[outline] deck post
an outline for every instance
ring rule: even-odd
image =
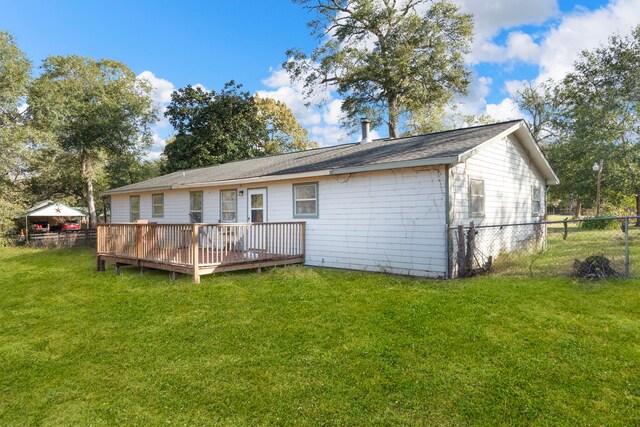
[[[97,259],[97,270],[98,272],[102,272],[105,271],[105,260],[103,260],[98,254]]]
[[[141,225],[137,224],[136,225],[136,256],[137,260],[140,260],[142,256],[142,229]]]
[[[193,282],[196,284],[200,283],[199,264],[199,224],[192,224],[192,249],[193,257],[192,255],[193,263]]]
[[[301,225],[301,245],[302,259],[303,257],[305,264],[306,262],[306,222],[302,222]]]

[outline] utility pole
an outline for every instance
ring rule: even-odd
[[[592,169],[597,172],[597,182],[596,203],[596,214],[597,216],[600,212],[600,205],[601,187],[601,183],[603,171],[603,160],[599,160],[601,161],[598,163],[594,163]]]

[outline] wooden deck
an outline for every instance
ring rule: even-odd
[[[166,270],[174,273],[183,273],[193,275],[194,283],[199,283],[201,275],[224,271],[259,268],[280,265],[304,263],[305,255],[305,222],[273,222],[268,223],[234,224],[99,224],[97,231],[97,271],[104,271],[107,260],[116,263],[116,272],[123,265],[134,265],[139,267]]]

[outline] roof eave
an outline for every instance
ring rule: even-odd
[[[159,186],[144,188],[130,189],[124,188],[122,189],[118,188],[110,190],[105,191],[101,193],[104,196],[123,194],[132,194],[144,192],[158,191],[165,190],[169,190],[173,188],[170,184],[166,186]]]
[[[458,163],[463,162],[485,147],[513,133],[517,135],[532,159],[534,163],[543,176],[547,185],[555,185],[559,184],[559,179],[555,173],[533,137],[529,129],[523,119],[499,134],[463,153],[458,156]]]
[[[454,164],[458,162],[457,157],[455,156],[446,156],[448,157],[431,158],[419,159],[407,161],[401,161],[367,165],[341,168],[331,170],[331,175],[345,174],[362,172],[366,172],[414,167],[427,166]]]

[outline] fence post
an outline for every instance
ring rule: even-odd
[[[457,262],[458,268],[457,277],[460,278],[464,277],[466,273],[466,267],[465,262],[466,258],[465,253],[465,238],[464,229],[463,225],[458,225],[457,230]]]
[[[624,220],[625,243],[625,277],[628,278],[630,277],[630,267],[629,244],[629,217],[627,216]]]
[[[469,229],[467,232],[467,239],[466,268],[465,275],[468,275],[473,269],[473,265],[475,250],[475,235],[476,235],[474,222],[471,220]]]

